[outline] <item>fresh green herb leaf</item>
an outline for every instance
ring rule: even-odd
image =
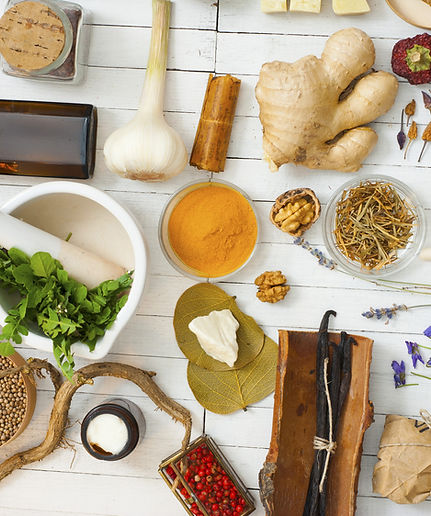
[[[16,248],[12,248],[8,251],[8,255],[10,259],[13,263],[14,265],[27,264],[29,263],[29,258],[25,253],[20,250]]]
[[[30,258],[21,251],[15,248],[7,252],[0,248],[0,286],[18,292],[21,296],[20,301],[9,310],[0,337],[0,355],[9,355],[14,352],[12,342],[21,344],[23,335],[27,335],[29,322],[37,323],[46,336],[52,339],[54,355],[66,378],[72,379],[74,365],[73,354],[71,350],[74,343],[80,341],[86,344],[92,352],[95,348],[97,342],[113,324],[119,312],[124,306],[128,298],[125,294],[132,284],[132,271],[115,280],[105,281],[95,288],[90,290],[84,285],[71,278],[59,262],[46,253],[42,252],[37,253]]]
[[[15,352],[15,350],[13,346],[10,342],[6,341],[2,342],[0,342],[0,355],[3,356],[10,356],[14,354]]]
[[[17,283],[23,285],[29,292],[33,287],[34,283],[33,278],[34,280],[34,276],[31,266],[23,263],[12,270],[13,277],[14,277]]]
[[[55,260],[51,257],[49,253],[42,252],[38,252],[32,256],[30,261],[32,270],[36,276],[47,278],[56,270]]]

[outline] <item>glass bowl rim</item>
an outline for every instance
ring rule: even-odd
[[[194,280],[202,281],[215,282],[227,280],[247,266],[255,254],[261,233],[261,229],[256,209],[253,201],[244,190],[232,183],[219,179],[207,178],[209,179],[203,179],[190,182],[182,186],[172,193],[164,205],[159,219],[158,228],[158,236],[159,242],[163,255],[171,266],[178,272],[184,276]],[[244,197],[249,204],[255,217],[257,228],[256,240],[253,249],[245,262],[239,267],[233,271],[222,276],[209,277],[205,276],[199,276],[191,273],[185,270],[178,264],[173,261],[167,252],[162,234],[167,210],[170,205],[179,194],[185,190],[195,185],[203,184],[203,187],[207,187],[212,184],[220,184],[235,191]],[[178,258],[180,262],[182,261]]]
[[[376,174],[363,177],[357,177],[344,183],[333,192],[326,206],[323,218],[323,236],[324,244],[332,260],[346,272],[350,273],[357,277],[367,280],[391,275],[404,269],[418,256],[425,242],[426,230],[426,218],[425,211],[416,194],[408,185],[396,178],[382,174]],[[368,271],[355,262],[345,257],[337,247],[333,235],[333,228],[329,227],[331,222],[330,218],[336,209],[336,205],[344,191],[367,181],[391,183],[395,188],[404,198],[408,198],[417,220],[417,228],[409,245],[404,251],[403,255],[390,266],[379,270],[372,270]]]

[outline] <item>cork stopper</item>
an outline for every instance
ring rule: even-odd
[[[5,12],[0,21],[0,51],[3,56],[10,66],[27,71],[39,70],[53,63],[60,56],[65,44],[65,30],[62,21],[52,10],[41,2],[23,1],[15,5]]]

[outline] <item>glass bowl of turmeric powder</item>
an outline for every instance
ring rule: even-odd
[[[163,253],[168,261],[176,270],[193,279],[226,279],[246,266],[254,254],[259,236],[259,225],[255,209],[251,201],[243,191],[234,185],[220,180],[198,181],[187,184],[170,197],[161,214],[159,225],[159,240]]]

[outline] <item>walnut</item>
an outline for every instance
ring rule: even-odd
[[[288,191],[278,197],[275,202],[270,213],[270,218],[273,224],[280,229],[296,237],[301,236],[319,218],[321,207],[318,199],[312,190],[305,188]]]
[[[279,271],[267,271],[256,278],[255,283],[258,287],[258,291],[256,295],[260,301],[264,302],[275,303],[283,299],[290,289],[289,285],[285,285],[286,281],[286,277]]]

